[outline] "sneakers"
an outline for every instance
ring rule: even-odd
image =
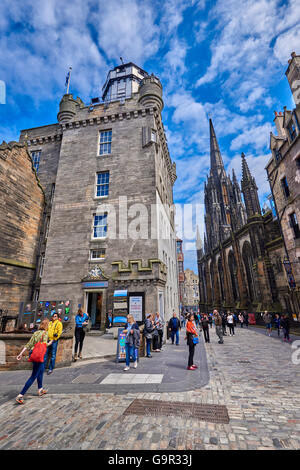
[[[149,358],[152,358],[152,355],[151,354],[146,356]]]
[[[47,372],[47,375],[49,375],[54,371],[49,369]]]
[[[74,361],[76,362],[78,358],[78,355],[76,354],[74,354]]]
[[[137,362],[136,360],[133,364],[133,368],[135,368],[136,370],[137,366]]]
[[[127,365],[124,369],[124,371],[128,371],[130,369]]]
[[[40,397],[46,394],[47,394],[47,390],[43,389],[40,391],[38,391],[38,396],[40,396]]]
[[[23,397],[19,397],[19,396],[16,398],[16,402],[19,404],[24,404],[24,402]]]

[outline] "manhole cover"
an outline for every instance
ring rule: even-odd
[[[200,404],[180,402],[170,402],[154,400],[147,400],[135,399],[124,412],[123,415],[128,415],[135,414],[133,415],[152,416],[160,415],[173,416],[178,416],[188,418],[194,418],[203,421],[226,424],[229,424],[229,416],[226,406],[220,405]]]

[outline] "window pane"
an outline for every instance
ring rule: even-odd
[[[96,195],[97,197],[104,196],[108,196],[109,192],[109,172],[104,172],[102,173],[98,173],[97,176]]]

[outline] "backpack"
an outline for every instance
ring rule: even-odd
[[[28,361],[33,362],[37,362],[41,363],[44,362],[44,357],[47,349],[47,345],[46,343],[42,343],[43,338],[45,333],[42,334],[41,340],[34,345],[32,352],[28,360]]]

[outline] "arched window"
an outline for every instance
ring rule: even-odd
[[[237,278],[237,266],[235,258],[235,257],[232,250],[229,254],[228,257],[228,262],[230,275],[232,287],[232,290],[234,301],[237,301],[239,298],[239,292]]]
[[[224,274],[222,262],[221,257],[219,257],[218,262],[218,272],[219,278],[220,292],[221,300],[223,301],[225,300],[224,285]]]
[[[242,252],[242,256],[245,268],[247,281],[248,292],[250,301],[253,302],[256,296],[255,293],[255,287],[253,271],[253,263],[254,265],[251,246],[249,242],[245,242],[243,246]]]

